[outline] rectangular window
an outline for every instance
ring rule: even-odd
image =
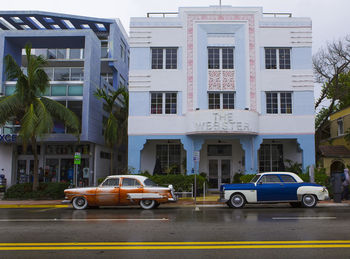
[[[151,96],[151,114],[162,114],[163,95],[162,93],[152,93]]]
[[[163,67],[163,49],[161,48],[152,48],[152,69],[162,69]]]
[[[291,67],[290,62],[290,53],[291,49],[289,48],[265,48],[265,68],[268,69],[290,69]]]
[[[281,144],[262,144],[260,145],[259,154],[259,171],[262,172],[268,172],[283,171],[285,170],[284,166],[283,153],[283,145]]]
[[[289,92],[282,92],[281,91],[280,96],[281,114],[291,114],[292,112],[292,94]]]
[[[233,69],[234,67],[233,52],[233,48],[230,48],[226,47],[228,48],[222,48],[222,68],[225,69]]]
[[[210,93],[208,93],[208,108],[211,109],[234,109],[235,92],[212,92]]]
[[[220,49],[218,48],[208,48],[208,69],[219,69],[220,67]]]
[[[54,68],[54,81],[69,81],[69,68]]]
[[[208,69],[233,69],[234,67],[234,48],[232,47],[209,47],[208,50]]]
[[[166,48],[166,69],[177,69],[177,48]]]
[[[120,48],[121,46],[121,51],[120,55],[121,53],[120,57],[121,55],[121,61],[122,59],[124,63],[126,60],[126,48],[124,43],[121,43]]]
[[[279,114],[277,113],[284,114],[292,114],[292,93],[290,92],[266,92],[266,113],[271,114]]]
[[[337,120],[338,132],[337,130],[338,136],[344,135],[343,118],[342,120],[342,118]]]
[[[282,69],[290,69],[290,49],[288,48],[280,48],[279,51],[279,68]]]
[[[83,81],[84,79],[84,69],[82,68],[71,68],[71,72],[70,81]]]
[[[207,152],[208,156],[232,156],[232,145],[208,145],[207,148]]]
[[[151,48],[152,54],[152,69],[177,69],[177,54],[178,48],[173,47],[171,48]],[[164,57],[166,58],[164,60],[163,56]]]
[[[268,69],[277,69],[277,65],[276,52],[277,50],[274,48],[265,48],[265,68]]]
[[[220,93],[209,93],[208,96],[209,109],[220,109]]]
[[[74,49],[76,48],[72,49],[72,47],[69,51],[69,59],[82,59],[82,58],[81,51],[82,53],[81,49]]]
[[[162,173],[180,173],[181,171],[181,145],[179,144],[158,144],[160,145],[156,145],[156,158],[159,159],[160,164]]]
[[[177,94],[175,93],[166,93],[165,96],[165,114],[176,114],[177,112]]]
[[[151,114],[177,114],[177,93],[151,93]]]

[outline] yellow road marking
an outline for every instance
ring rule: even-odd
[[[185,246],[192,245],[272,245],[277,244],[281,245],[304,244],[350,244],[350,240],[305,240],[301,241],[220,241],[186,242],[71,242],[35,243],[0,243],[0,247],[3,246],[118,246],[122,245],[127,246],[134,246],[165,245],[181,245]]]
[[[350,248],[350,245],[344,244],[328,244],[323,245],[246,245],[210,246],[67,246],[55,247],[51,246],[47,247],[0,247],[0,250],[36,250],[191,250],[214,249],[282,249],[289,248],[287,249],[296,248],[343,248]]]
[[[70,206],[68,205],[32,205],[16,204],[10,204],[6,205],[0,205],[0,208],[66,208]]]

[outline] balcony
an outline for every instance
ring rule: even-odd
[[[258,113],[256,112],[245,110],[199,110],[190,112],[186,116],[187,134],[226,134],[230,135],[241,134],[248,134],[255,135],[258,133],[259,121]]]

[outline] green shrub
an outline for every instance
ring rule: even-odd
[[[190,192],[193,184],[194,184],[194,175],[169,174],[167,175],[144,175],[148,177],[152,180],[152,181],[159,185],[162,185],[167,186],[171,184],[172,184],[176,192]],[[197,175],[197,190],[199,191],[203,191],[203,183],[206,182],[206,177],[202,175]]]
[[[234,183],[241,183],[241,179],[240,178],[244,175],[241,173],[236,173],[235,175],[234,173],[233,182]]]
[[[242,175],[240,178],[240,181],[243,183],[249,183],[255,175],[256,174],[244,174],[246,175]]]
[[[35,192],[32,191],[32,183],[17,184],[10,187],[6,190],[4,197],[6,199],[60,199],[64,198],[64,190],[68,188],[69,184],[69,183],[58,182],[56,183],[40,183],[37,191]]]

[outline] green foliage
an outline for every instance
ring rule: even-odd
[[[242,175],[240,178],[240,181],[243,183],[249,183],[255,175],[256,174],[244,174],[246,175]]]
[[[192,185],[193,183],[194,185],[194,175],[169,174],[167,175],[144,175],[148,177],[152,180],[152,181],[159,185],[163,185],[166,186],[172,184],[176,192],[187,192],[191,191]],[[197,190],[199,191],[203,191],[203,183],[206,182],[206,177],[201,175],[197,175]]]
[[[234,173],[233,182],[234,183],[241,183],[241,179],[240,178],[244,175],[241,173],[236,173],[235,175]]]
[[[6,190],[4,197],[6,199],[63,199],[64,197],[64,190],[68,188],[69,184],[69,183],[58,182],[56,183],[40,183],[37,191],[32,191],[32,184],[30,183],[18,184],[12,186]]]
[[[292,172],[298,174],[302,174],[302,164],[301,164],[297,162],[293,162],[292,160],[286,159],[287,164],[288,164],[285,169],[288,172]]]

